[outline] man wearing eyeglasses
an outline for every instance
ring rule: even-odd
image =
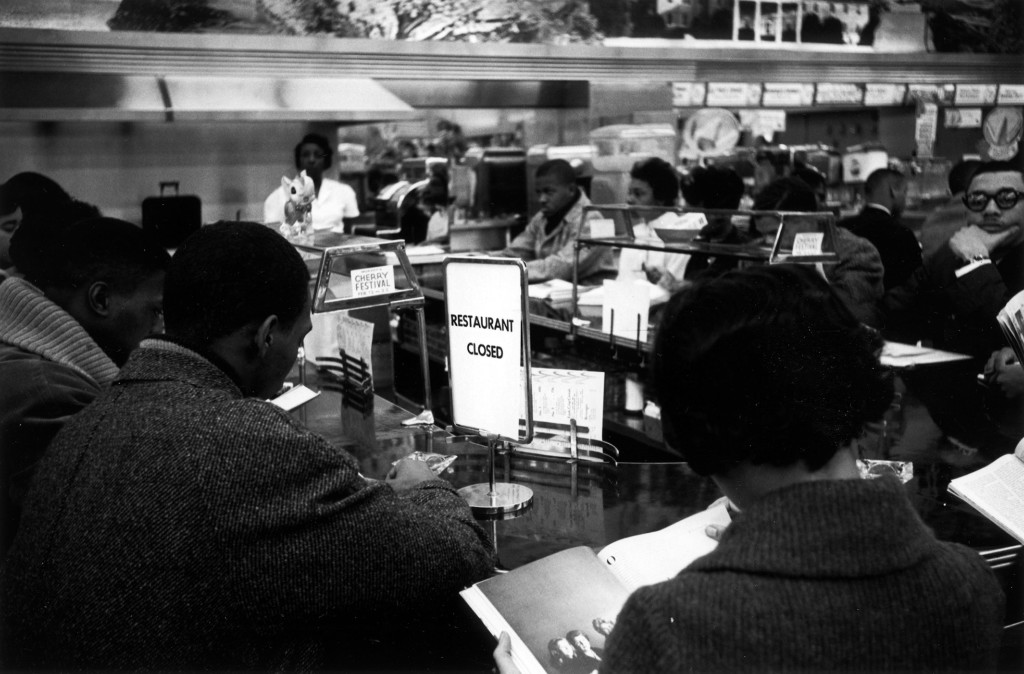
[[[1024,289],[1024,178],[1019,167],[1007,162],[988,162],[980,167],[971,179],[963,200],[968,211],[966,224],[926,260],[908,282],[889,291],[883,299],[883,311],[886,319],[885,336],[898,341],[930,340],[934,347],[970,355],[973,359],[960,368],[946,367],[935,373],[942,381],[922,381],[931,376],[927,372],[915,373],[904,379],[924,400],[937,423],[960,440],[977,434],[980,419],[984,419],[976,380],[992,353],[1006,345],[995,316],[1014,294]]]

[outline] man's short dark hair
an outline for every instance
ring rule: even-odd
[[[325,170],[331,167],[334,151],[326,137],[322,135],[314,133],[309,133],[303,137],[301,141],[295,146],[294,155],[296,169],[301,168],[301,151],[303,146],[307,144],[313,144],[318,146],[324,156],[324,166]]]
[[[277,232],[261,224],[249,222],[220,222],[203,227],[189,236],[176,251],[167,273],[163,300],[165,328],[168,335],[179,338],[198,348],[205,348],[217,339],[230,334],[243,327],[275,315],[286,326],[292,325],[306,307],[309,296],[309,274],[305,263],[294,247]]]
[[[983,163],[979,160],[972,159],[970,160],[959,160],[950,170],[947,180],[951,194],[958,194],[966,191],[974,174]]]
[[[736,171],[729,167],[717,166],[695,167],[682,181],[682,193],[687,204],[701,208],[734,210],[738,208],[744,192],[744,184],[742,179]]]
[[[56,203],[61,203],[71,201],[71,197],[57,182],[46,176],[35,172],[23,172],[10,177],[0,188],[0,214],[6,215],[21,207],[23,216],[37,209],[46,209]]]
[[[561,185],[574,185],[576,180],[576,172],[568,161],[561,159],[552,159],[541,163],[536,170],[535,177],[538,178],[549,176],[553,178]]]
[[[634,163],[630,171],[630,178],[648,183],[651,188],[653,196],[658,205],[669,207],[675,206],[679,195],[679,180],[675,169],[666,161],[657,157],[651,157]]]
[[[26,279],[42,288],[62,288],[77,289],[98,281],[106,281],[116,292],[131,293],[146,279],[168,267],[170,256],[154,237],[132,223],[112,218],[101,217],[82,220],[57,231],[41,250],[47,261],[46,265],[33,265],[27,271]]]
[[[994,161],[982,163],[973,174],[968,182],[968,189],[971,183],[978,177],[982,175],[994,173],[1011,172],[1024,175],[1020,166],[1008,161]]]
[[[743,462],[782,467],[801,461],[812,471],[824,466],[841,447],[860,435],[866,423],[880,419],[893,397],[891,374],[877,359],[883,342],[877,333],[861,325],[822,277],[814,269],[796,265],[771,265],[730,272],[718,278],[703,280],[673,296],[667,305],[656,336],[650,374],[659,403],[667,442],[678,449],[694,470],[703,475],[721,474]]]
[[[48,249],[52,242],[58,240],[62,232],[78,221],[101,218],[101,212],[95,205],[69,198],[65,199],[56,199],[44,205],[38,205],[22,212],[22,220],[11,239],[10,248],[10,256],[18,271],[31,281],[45,274],[48,268],[52,266],[52,252]]]
[[[817,198],[810,186],[800,179],[791,177],[785,177],[774,180],[762,188],[760,192],[754,197],[753,210],[778,211],[816,212],[818,208]]]
[[[887,186],[900,186],[906,182],[906,178],[902,174],[895,170],[887,168],[879,168],[872,172],[866,180],[864,190],[867,195],[876,194]]]

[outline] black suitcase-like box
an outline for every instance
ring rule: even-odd
[[[187,236],[199,229],[202,223],[201,200],[196,195],[179,195],[179,182],[172,181],[168,182],[160,182],[160,195],[144,199],[142,203],[142,228],[151,233],[167,248],[177,248]],[[165,196],[165,191],[169,188],[173,188],[173,195]]]

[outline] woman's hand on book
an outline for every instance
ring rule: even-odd
[[[706,509],[707,511],[719,506],[725,506],[731,516],[739,511],[737,507],[731,502],[727,496],[723,496],[711,503]],[[709,524],[705,529],[705,534],[710,538],[716,541],[719,541],[723,532],[724,532],[728,525],[718,524]]]
[[[520,674],[520,671],[513,662],[511,654],[511,642],[509,636],[506,632],[502,631],[498,639],[497,645],[493,652],[495,664],[495,671],[499,674]]]

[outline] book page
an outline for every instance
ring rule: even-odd
[[[949,491],[958,496],[1017,539],[1024,543],[1024,463],[1017,455],[1003,455],[986,467],[967,475],[953,480],[949,486]],[[1023,441],[1017,450],[1024,446]]]
[[[582,546],[562,551],[479,583],[460,594],[496,637],[503,629],[511,635],[513,657],[523,672],[588,672],[597,670],[604,648],[605,638],[630,592],[611,574],[590,548]],[[569,656],[575,649],[556,643],[567,651],[566,655],[553,654],[548,648],[552,641],[566,640],[569,632],[581,632],[590,646],[588,655]]]
[[[618,579],[631,591],[639,587],[664,581],[674,577],[694,560],[713,550],[717,545],[716,541],[707,536],[705,529],[710,524],[729,525],[730,518],[725,505],[721,504],[691,516],[659,531],[625,538],[610,544],[601,550],[598,556]]]

